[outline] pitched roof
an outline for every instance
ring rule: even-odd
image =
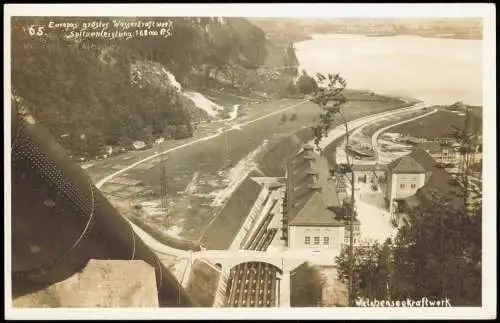
[[[421,149],[417,149],[409,155],[423,167],[429,175],[424,186],[419,189],[415,195],[419,202],[423,202],[426,201],[434,203],[443,203],[443,199],[450,206],[459,208],[463,206],[463,189],[452,176],[452,175],[445,170],[439,167],[438,163],[425,151]],[[413,199],[409,200],[405,199],[410,204],[414,206],[416,201]]]
[[[303,226],[344,226],[344,224],[334,218],[334,213],[325,206],[321,193],[315,192],[307,201],[303,207],[293,219],[289,223],[290,225]]]
[[[419,148],[417,148],[409,154],[406,156],[411,158],[421,166],[426,171],[431,171],[442,170],[439,166],[438,162],[428,153],[423,149]]]
[[[388,168],[391,172],[392,173],[424,173],[425,169],[413,158],[409,155],[407,155],[402,157],[395,160],[388,164]]]
[[[287,214],[290,225],[343,225],[334,218],[337,218],[333,208],[340,206],[340,202],[335,189],[334,183],[330,178],[330,169],[327,160],[318,154],[313,152],[302,150],[288,161],[287,168],[287,187],[289,199],[289,208]]]

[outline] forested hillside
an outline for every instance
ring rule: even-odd
[[[101,154],[106,146],[130,146],[134,140],[146,140],[161,136],[176,138],[188,137],[192,135],[193,104],[187,100],[172,85],[149,82],[134,83],[131,71],[138,61],[163,66],[184,86],[210,88],[225,80],[236,88],[238,84],[249,84],[244,80],[265,64],[269,57],[269,49],[277,51],[278,55],[287,55],[286,51],[269,44],[263,32],[243,18],[118,18],[126,24],[140,19],[172,24],[171,35],[167,37],[133,37],[129,39],[82,38],[68,37],[68,31],[64,29],[53,30],[40,37],[32,36],[26,29],[33,25],[48,25],[49,21],[57,23],[66,22],[68,18],[56,17],[30,18],[13,18],[11,47],[12,67],[12,90],[20,97],[36,118],[48,128],[73,155],[80,157],[91,157]],[[70,21],[82,24],[95,18],[78,18],[72,17]],[[112,25],[114,18],[99,18],[100,22]]]

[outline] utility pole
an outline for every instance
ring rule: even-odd
[[[227,135],[227,132],[224,132],[223,135],[224,140],[223,145],[223,169],[224,169],[229,166],[229,147]]]
[[[318,84],[325,82],[329,83],[326,88],[320,88],[316,90],[315,97],[311,101],[319,105],[322,110],[319,120],[319,124],[313,128],[316,146],[320,149],[319,144],[322,138],[327,135],[331,127],[335,125],[334,118],[340,116],[345,129],[346,142],[344,147],[346,155],[346,163],[337,164],[335,171],[345,178],[349,178],[351,189],[350,205],[344,208],[346,220],[344,218],[345,227],[349,233],[349,244],[348,255],[349,253],[348,302],[350,307],[355,306],[354,301],[354,232],[355,210],[355,181],[353,167],[353,162],[349,153],[349,130],[348,123],[341,109],[342,105],[347,101],[343,93],[347,85],[346,81],[338,74],[330,74],[326,77],[318,72],[317,76]]]
[[[349,145],[350,133],[347,120],[339,108],[338,113],[341,116],[345,131],[345,137],[346,137],[344,149],[346,158],[346,163],[340,169],[340,173],[349,180],[351,192],[350,199],[350,204],[347,209],[347,213],[349,232],[349,245],[348,249],[349,259],[348,299],[348,304],[351,308],[355,306],[354,297],[354,233],[355,209],[355,182],[353,166],[353,159],[349,153]]]

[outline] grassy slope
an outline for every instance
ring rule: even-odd
[[[205,176],[216,176],[223,166],[224,142],[223,135],[211,140],[202,142],[168,154],[166,162],[168,187],[170,196],[177,199],[178,206],[171,216],[177,219],[182,219],[185,231],[181,237],[194,241],[201,239],[200,234],[209,224],[213,217],[214,210],[208,206],[199,204],[207,202],[194,198],[182,197],[182,192],[191,180],[196,171]],[[239,130],[233,130],[227,133],[227,143],[228,159],[235,164],[253,150],[262,144],[263,140],[268,139],[277,134],[290,134],[300,129],[302,140],[309,139],[307,127],[314,123],[320,111],[318,107],[310,102],[285,112],[288,119],[293,113],[297,113],[297,119],[280,124],[281,113],[251,124]],[[213,222],[208,232],[202,239],[208,246],[220,247],[228,244],[241,225],[247,214],[240,209],[236,212],[229,202],[223,220]],[[349,102],[345,107],[346,117],[351,119],[401,106],[402,102],[384,97],[378,97],[380,102],[358,101]],[[151,163],[152,169],[147,169],[140,167],[133,169],[124,175],[128,178],[139,179],[148,187],[159,192],[160,188],[158,161]],[[281,99],[259,104],[249,105],[246,114],[240,121],[251,120],[256,117],[296,103],[300,100]],[[246,205],[252,203],[257,195],[248,194],[244,188],[236,191],[233,198]],[[266,157],[270,163],[279,165],[285,156],[293,152],[288,148],[283,152],[271,154]],[[130,203],[134,203],[138,196],[130,196]]]
[[[426,117],[388,129],[387,132],[396,132],[403,133],[418,137],[429,139],[433,139],[440,136],[449,135],[453,132],[453,126],[462,128],[466,118],[445,110],[443,110]],[[471,127],[468,131],[475,131],[481,133],[482,129],[482,120],[476,116],[471,123]]]

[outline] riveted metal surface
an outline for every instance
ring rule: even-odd
[[[155,268],[160,306],[193,306],[192,302],[180,284],[168,269],[166,269],[156,254],[149,249],[133,230],[130,223],[117,212],[91,181],[87,174],[67,156],[65,151],[43,127],[19,103],[13,105],[17,118],[13,119],[12,154],[12,273],[15,278],[38,283],[52,283],[65,279],[84,267],[90,259],[142,260]]]

